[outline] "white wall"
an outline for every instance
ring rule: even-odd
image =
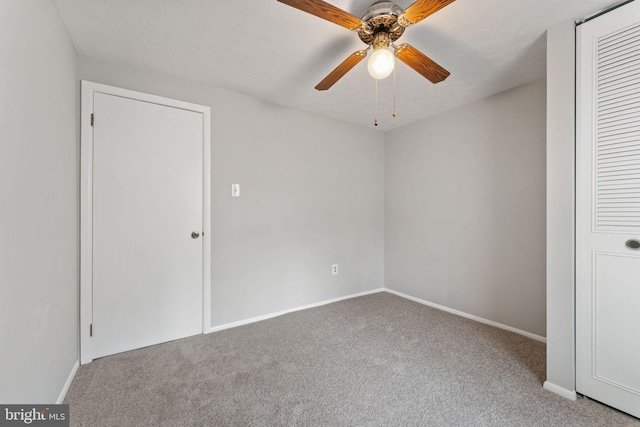
[[[0,5],[0,128],[0,384],[0,403],[50,403],[56,401],[78,357],[78,187],[77,82],[75,76],[75,52],[52,2],[43,0],[1,0]]]
[[[575,198],[575,25],[572,20],[550,28],[547,34],[547,209],[547,380],[545,387],[571,398],[575,398],[575,345],[574,340],[575,326],[574,259]]]
[[[539,335],[545,336],[545,102],[546,85],[542,79],[390,132],[386,136],[386,220],[385,283],[388,288],[425,300]]]
[[[212,327],[325,300],[382,287],[384,271],[384,135],[373,130],[257,101],[251,98],[168,76],[78,57],[78,78],[200,104],[212,106]],[[231,183],[241,183],[241,198],[231,198]],[[339,263],[340,275],[331,276],[331,266]]]

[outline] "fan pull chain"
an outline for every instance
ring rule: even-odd
[[[393,82],[394,89],[393,95],[394,93],[393,100],[393,105],[392,116],[395,117],[396,117],[396,67],[394,67],[393,72],[393,77],[394,81]]]
[[[377,79],[373,79],[375,80],[375,114],[374,125],[377,126],[378,126],[378,81]]]

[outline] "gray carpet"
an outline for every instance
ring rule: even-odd
[[[98,426],[287,426],[291,425],[314,426],[640,426],[639,420],[585,398],[572,402],[542,389],[545,373],[545,345],[522,336],[439,311],[387,293],[379,293],[289,314],[272,319],[203,336],[198,336],[104,358],[80,368],[66,398],[70,406],[71,425]]]

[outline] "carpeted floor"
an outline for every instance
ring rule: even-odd
[[[545,373],[545,345],[522,336],[427,307],[387,293],[379,293],[289,314],[268,320],[207,335],[189,338],[103,358],[80,368],[64,402],[70,404],[71,425],[104,426],[388,426],[640,426],[639,420],[585,398],[572,402],[542,389]]]

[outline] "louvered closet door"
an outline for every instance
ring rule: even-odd
[[[576,387],[578,392],[634,415],[640,418],[640,252],[635,241],[640,241],[640,1],[635,1],[578,27],[578,94],[576,252],[576,353],[577,358]]]

